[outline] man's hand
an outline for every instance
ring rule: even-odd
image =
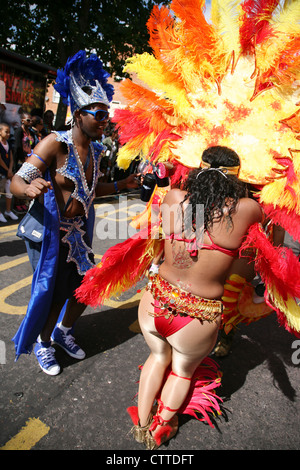
[[[37,178],[31,182],[25,189],[24,193],[26,197],[28,197],[32,199],[34,199],[47,192],[49,190],[47,189],[52,189],[52,186],[50,182],[45,180],[42,178]]]
[[[139,187],[140,185],[139,174],[132,174],[125,179],[126,184],[126,188],[130,189]]]

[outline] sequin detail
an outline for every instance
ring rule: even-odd
[[[178,315],[183,316],[187,315],[194,318],[198,318],[201,322],[205,321],[214,322],[222,312],[223,309],[221,300],[206,299],[195,295],[171,284],[167,281],[157,274],[151,274],[149,276],[149,282],[145,289],[151,292],[156,302],[155,306],[156,308],[153,316],[163,316],[171,321],[173,317]]]
[[[86,218],[88,216],[89,210],[95,196],[95,191],[98,180],[100,159],[101,153],[104,147],[100,144],[93,142],[90,145],[90,149],[93,165],[93,178],[91,187],[88,186],[83,166],[75,147],[73,143],[72,134],[72,129],[65,132],[55,132],[57,137],[56,140],[65,143],[68,147],[68,153],[65,164],[60,168],[55,171],[74,182],[75,188],[71,196],[80,202],[83,206]]]
[[[38,178],[42,178],[43,176],[41,171],[36,167],[32,164],[28,162],[24,162],[20,169],[17,171],[16,175],[17,175],[23,179],[29,184],[34,180]]]
[[[81,228],[84,224],[82,217],[79,216],[74,218],[69,219],[62,217],[60,219],[60,230],[65,231],[66,235],[62,238],[62,242],[69,244],[69,251],[68,255],[67,262],[74,261],[77,267],[77,270],[80,275],[84,275],[88,270],[94,266],[88,255],[89,253],[93,253],[92,249],[86,244],[83,238],[86,232]]]

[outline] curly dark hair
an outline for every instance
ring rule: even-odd
[[[235,175],[226,175],[219,170],[213,171],[210,169],[197,169],[191,171],[187,179],[183,189],[188,192],[181,204],[187,200],[192,207],[191,214],[192,219],[191,222],[193,229],[195,225],[197,205],[203,205],[204,211],[204,230],[206,231],[210,229],[214,223],[220,221],[224,214],[223,209],[227,206],[229,219],[232,223],[231,217],[240,198],[247,196],[247,185],[239,180]],[[215,146],[207,148],[203,153],[202,160],[210,164],[210,168],[229,167],[240,166],[240,160],[236,152],[229,148],[222,146]]]

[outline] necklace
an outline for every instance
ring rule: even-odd
[[[98,175],[100,159],[100,150],[92,141],[90,144],[90,157],[92,158],[93,172],[93,180],[91,186],[88,185],[83,165],[78,152],[72,138],[72,129],[65,132],[55,132],[58,141],[66,144],[68,148],[68,153],[64,165],[55,171],[72,181],[74,184],[74,190],[71,195],[71,197],[79,201],[83,205],[86,217],[87,217],[95,195],[95,191],[98,180]]]
[[[90,195],[92,191],[93,192],[94,189],[95,171],[94,148],[90,142],[89,146],[89,151],[91,152],[93,164],[93,181],[90,189],[88,184],[87,181],[83,165],[77,149],[73,139],[72,131],[71,134],[71,142],[74,150],[74,154],[77,162],[84,190],[87,195]]]

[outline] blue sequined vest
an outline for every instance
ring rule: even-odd
[[[68,148],[68,154],[64,166],[58,169],[56,172],[73,181],[75,188],[71,196],[80,202],[83,206],[86,218],[88,218],[89,211],[95,195],[95,191],[99,175],[99,169],[101,153],[104,147],[100,144],[93,142],[90,145],[90,152],[93,164],[93,182],[89,188],[86,178],[84,169],[72,140],[72,130],[64,132],[54,132],[57,136],[57,141],[65,143]],[[92,249],[85,242],[83,238],[85,233],[85,229],[83,217],[79,216],[72,218],[66,218],[59,214],[60,222],[60,230],[65,233],[61,241],[69,246],[69,252],[67,262],[74,262],[80,275],[84,275],[94,265],[89,257],[89,253],[92,253]]]
[[[93,179],[91,187],[88,186],[82,164],[78,156],[77,158],[72,139],[72,129],[68,131],[55,132],[57,141],[65,143],[68,148],[68,154],[64,166],[58,169],[56,172],[73,181],[75,188],[71,196],[80,202],[83,206],[86,218],[87,216],[91,205],[95,196],[95,189],[98,181],[100,160],[102,150],[104,149],[103,145],[95,142],[91,142],[90,147],[91,155],[93,163]]]

